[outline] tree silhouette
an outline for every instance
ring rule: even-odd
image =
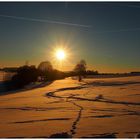
[[[17,88],[20,88],[32,82],[33,82],[37,81],[38,75],[38,71],[35,66],[31,65],[33,66],[23,66],[18,68],[17,70],[17,74],[16,74],[13,76],[11,81],[14,85],[13,86]]]
[[[86,72],[86,61],[85,60],[81,60],[75,67],[74,70],[78,75],[79,77],[79,81],[83,80],[82,79],[82,77]]]
[[[40,78],[41,76],[41,80],[47,80],[45,79],[49,78],[50,75],[53,70],[53,66],[52,66],[51,62],[47,61],[44,61],[40,63],[38,67]]]

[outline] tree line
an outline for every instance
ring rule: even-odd
[[[50,61],[44,61],[39,64],[38,67],[36,67],[33,65],[30,66],[26,65],[20,67],[16,69],[16,74],[12,77],[10,81],[8,81],[8,85],[10,85],[9,87],[13,89],[20,88],[24,87],[26,85],[30,84],[30,83],[39,81],[40,82],[52,81],[60,79],[67,78],[65,77],[77,76],[79,77],[79,81],[81,81],[83,75],[84,78],[87,75],[94,75],[99,73],[96,71],[86,70],[87,67],[86,64],[85,60],[81,60],[81,61],[77,63],[72,71],[68,72],[64,72],[54,69]]]

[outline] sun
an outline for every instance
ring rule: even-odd
[[[61,60],[65,59],[66,55],[64,50],[60,49],[56,51],[56,58],[59,60]]]

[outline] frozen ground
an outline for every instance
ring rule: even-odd
[[[54,134],[59,133],[66,132],[72,137],[77,138],[88,137],[92,138],[97,137],[108,137],[129,138],[133,138],[140,133],[140,75],[135,77],[112,78],[96,79],[85,79],[80,83],[77,81],[70,78],[65,79],[56,81],[47,86],[30,90],[18,92],[13,92],[3,96],[0,96],[0,138],[17,137],[49,137]]]

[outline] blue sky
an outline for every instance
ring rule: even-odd
[[[51,53],[57,46],[64,45],[71,55],[67,62],[63,62],[63,70],[69,70],[73,69],[74,65],[81,59],[85,59],[87,63],[89,69],[95,69],[101,72],[119,72],[140,71],[140,62],[139,64],[140,56],[140,38],[140,3],[138,2],[133,3],[127,2],[84,2],[39,2],[4,2],[0,2],[0,67],[11,66],[17,66],[24,65],[28,59],[30,65],[31,64],[38,65],[41,61],[48,60],[53,63]],[[57,64],[53,66],[57,69]]]

